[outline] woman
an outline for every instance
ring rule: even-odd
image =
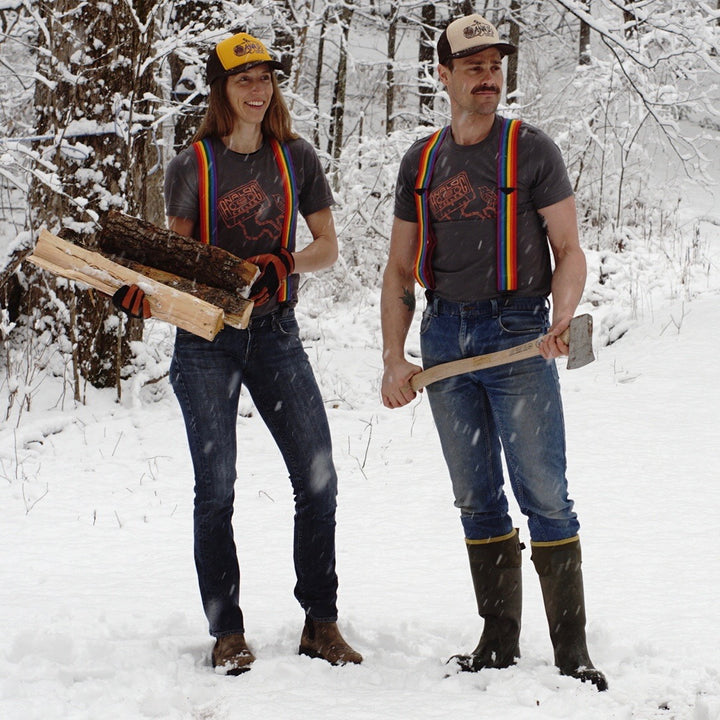
[[[209,55],[206,72],[210,93],[207,112],[191,147],[184,149],[168,166],[165,183],[166,209],[172,231],[215,244],[257,265],[261,271],[249,294],[255,304],[248,329],[225,328],[211,342],[179,329],[169,377],[183,412],[195,474],[195,558],[202,600],[211,633],[216,639],[211,660],[217,671],[235,675],[248,670],[255,658],[245,642],[243,616],[239,603],[239,570],[231,523],[236,473],[236,421],[241,384],[245,385],[281,452],[288,469],[295,496],[294,560],[297,579],[295,594],[306,615],[298,652],[336,664],[360,663],[363,658],[344,641],[337,627],[335,548],[336,477],[326,413],[309,361],[302,347],[293,308],[296,302],[297,274],[329,267],[337,260],[337,239],[330,207],[334,200],[316,154],[310,145],[291,131],[291,120],[273,71],[282,67],[256,38],[242,32],[219,43]],[[302,213],[313,239],[303,250],[294,250],[296,212]]]

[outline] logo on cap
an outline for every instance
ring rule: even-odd
[[[267,54],[265,47],[257,41],[246,38],[233,47],[233,54],[238,57],[242,57],[249,54]]]
[[[493,26],[487,23],[484,23],[474,20],[472,24],[467,26],[463,30],[463,36],[467,39],[471,39],[475,37],[495,37],[495,30]]]

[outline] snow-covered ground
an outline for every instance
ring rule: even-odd
[[[425,396],[401,410],[388,411],[379,404],[380,351],[377,300],[299,313],[307,345],[327,402],[340,481],[337,537],[341,624],[345,637],[366,657],[363,666],[337,668],[296,655],[303,616],[292,595],[292,497],[286,473],[270,436],[246,399],[238,425],[241,452],[235,519],[248,639],[258,659],[251,672],[239,677],[216,676],[208,662],[211,645],[199,600],[192,557],[192,474],[180,412],[165,380],[143,389],[129,382],[119,405],[111,392],[92,392],[88,405],[76,407],[52,378],[43,381],[30,412],[0,426],[0,719],[15,720],[74,718],[140,719],[449,718],[621,720],[717,720],[720,716],[720,622],[715,602],[720,588],[720,473],[719,292],[716,284],[687,302],[667,300],[638,315],[618,342],[599,349],[597,362],[577,371],[561,370],[568,429],[570,486],[581,520],[591,657],[607,675],[611,687],[605,694],[556,673],[536,576],[525,551],[525,598],[520,663],[511,669],[445,677],[448,656],[472,649],[480,634],[460,524]],[[148,344],[157,348],[170,341],[169,327],[150,321]],[[525,521],[515,509],[514,516],[526,541]]]

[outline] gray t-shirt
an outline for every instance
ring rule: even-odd
[[[282,176],[269,144],[265,141],[258,151],[248,154],[237,153],[228,149],[220,139],[212,138],[212,144],[215,156],[217,180],[217,245],[243,259],[276,250],[280,247],[285,209],[285,195]],[[200,240],[199,221],[200,212],[197,157],[193,148],[189,147],[182,150],[168,165],[165,176],[164,194],[167,215],[196,221],[193,237]],[[308,142],[301,138],[288,142],[296,182],[298,211],[305,217],[333,205],[333,196],[316,152]],[[275,298],[253,311],[255,315],[265,315],[278,306]],[[297,302],[294,293],[291,302]]]
[[[432,260],[437,296],[455,302],[487,300],[498,296],[496,275],[497,156],[501,120],[497,117],[487,139],[475,145],[457,145],[449,132],[439,149],[428,196],[430,219],[437,243]],[[560,151],[551,139],[540,130],[522,122],[518,140],[518,296],[549,296],[552,272],[548,242],[543,219],[536,211],[572,196],[573,192]],[[423,138],[412,145],[401,161],[395,197],[395,217],[416,223],[415,188],[420,153],[429,138]]]

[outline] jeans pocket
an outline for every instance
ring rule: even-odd
[[[421,320],[420,333],[421,336],[425,334],[430,328],[434,317],[435,317],[430,308],[427,308],[423,313]]]
[[[500,313],[499,320],[499,324],[504,332],[516,335],[533,334],[540,334],[546,331],[548,327],[548,314],[546,308],[542,306],[524,309],[510,308],[503,308]]]
[[[299,337],[299,327],[294,313],[290,313],[284,316],[278,315],[274,316],[272,320],[272,329],[280,334],[280,335],[288,337]]]

